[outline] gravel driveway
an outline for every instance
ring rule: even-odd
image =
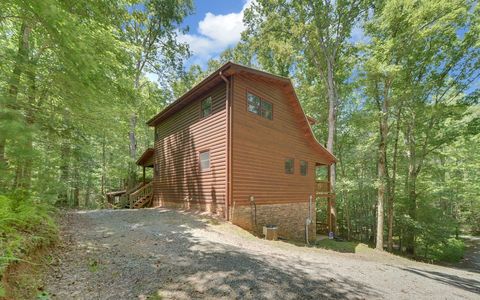
[[[297,246],[283,242],[272,242],[259,239],[231,224],[215,221],[201,215],[161,209],[143,209],[139,210],[106,210],[70,212],[63,218],[62,245],[52,254],[53,260],[49,270],[45,276],[45,290],[55,299],[290,299],[319,299],[323,298],[354,299],[388,298],[393,299],[480,299],[480,272],[471,272],[414,262],[368,249],[361,249],[356,254],[343,254],[320,249]]]

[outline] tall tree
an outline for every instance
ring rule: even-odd
[[[140,81],[142,76],[147,72],[155,74],[160,78],[167,77],[169,71],[174,71],[178,72],[181,70],[182,60],[188,53],[188,49],[186,45],[178,42],[176,38],[179,26],[185,16],[189,14],[192,8],[192,0],[147,0],[133,3],[130,8],[132,12],[129,14],[130,18],[122,26],[125,38],[134,46],[133,50],[134,70],[133,87],[136,92],[140,94],[142,86]],[[135,182],[135,161],[137,158],[137,139],[136,135],[137,119],[137,111],[141,104],[136,97],[134,97],[130,119],[130,130],[129,134],[131,163],[130,164],[130,186],[133,186]]]

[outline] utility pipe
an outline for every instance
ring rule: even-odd
[[[305,234],[306,244],[309,245],[309,236],[308,232],[309,230],[309,226],[311,223],[312,222],[311,217],[312,198],[312,195],[309,196],[308,209],[308,216],[305,221]]]

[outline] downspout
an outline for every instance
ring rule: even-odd
[[[310,225],[312,221],[311,216],[312,198],[312,195],[309,196],[308,209],[308,216],[306,220],[305,221],[305,234],[306,244],[309,245],[309,235],[308,233],[309,229],[309,225]]]
[[[230,82],[223,74],[220,70],[219,75],[226,84],[226,98],[225,111],[226,117],[225,119],[227,131],[226,156],[227,160],[226,168],[227,168],[226,190],[225,207],[225,219],[228,221],[230,218],[229,210],[229,206],[231,198],[231,123],[230,100]]]

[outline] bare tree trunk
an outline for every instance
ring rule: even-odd
[[[24,143],[22,143],[22,154],[17,164],[16,170],[15,185],[16,188],[29,189],[31,184],[32,168],[31,160],[29,161],[33,152],[33,125],[36,119],[35,115],[38,108],[37,98],[36,96],[37,92],[36,79],[36,62],[31,61],[30,66],[25,72],[27,76],[29,84],[28,85],[28,102],[25,106],[25,120],[27,128],[25,134]]]
[[[397,163],[398,151],[398,144],[400,128],[401,107],[397,110],[396,122],[396,126],[394,140],[394,145],[392,167],[392,171],[391,180],[389,180],[388,208],[387,217],[388,215],[388,233],[387,248],[389,252],[393,252],[393,229],[394,211],[394,207],[396,184]]]
[[[327,59],[327,80],[328,100],[329,104],[328,119],[328,128],[327,145],[327,149],[330,153],[334,154],[334,145],[336,125],[336,117],[337,97],[337,93],[335,84],[334,73],[334,62],[331,61],[331,59]],[[330,182],[331,192],[335,192],[336,180],[336,168],[334,163],[330,167],[330,176],[329,180]],[[334,204],[329,212],[333,217],[333,232],[336,232],[336,209]]]
[[[102,166],[101,185],[101,194],[104,198],[106,191],[105,192],[106,179],[106,146],[105,135],[104,133],[102,144]]]
[[[131,116],[130,120],[131,124],[131,129],[129,137],[130,139],[130,152],[131,160],[130,164],[129,173],[128,187],[129,189],[135,186],[136,180],[136,174],[135,170],[136,166],[135,164],[136,156],[136,151],[137,145],[135,132],[136,128],[136,115],[134,112]]]
[[[90,174],[89,176],[88,174],[87,183],[85,195],[85,206],[86,208],[90,208],[91,206],[91,202],[90,204],[92,182]]]
[[[377,219],[376,242],[376,250],[383,250],[383,240],[384,218],[385,189],[386,175],[386,143],[388,132],[388,102],[385,96],[383,100],[380,112],[379,127],[379,131],[380,139],[378,153],[378,183],[377,208]]]
[[[67,206],[68,202],[68,193],[70,170],[69,162],[70,158],[70,146],[67,140],[64,140],[61,147],[62,161],[60,168],[60,177],[62,189],[59,194],[57,205],[62,206]]]
[[[350,210],[347,191],[346,189],[342,191],[343,198],[343,202],[345,207],[345,215],[347,227],[347,240],[351,240],[351,229]],[[342,177],[345,178],[345,165],[343,161],[342,160],[343,155],[342,154],[342,148],[339,148],[340,168]]]
[[[408,161],[408,177],[406,189],[407,193],[408,203],[408,214],[412,221],[416,221],[416,181],[417,177],[416,166],[416,151],[415,147],[416,145],[413,126],[412,124],[408,124],[407,128],[406,137],[407,144],[408,149],[407,153]],[[407,253],[413,255],[415,254],[415,228],[408,228],[405,239],[406,249]]]

